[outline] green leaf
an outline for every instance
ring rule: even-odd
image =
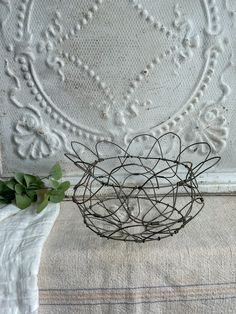
[[[11,201],[15,199],[15,191],[11,189],[7,186],[7,182],[9,181],[1,181],[0,184],[0,195],[2,202],[5,202],[7,204],[11,203]]]
[[[51,178],[50,180],[49,178],[49,182],[52,187],[56,189],[59,187],[60,183],[58,181]]]
[[[17,194],[23,194],[25,191],[25,187],[20,184],[16,184],[15,186],[15,190]]]
[[[14,177],[7,181],[0,181],[0,203],[6,204],[14,202],[19,209],[24,209],[30,206],[32,202],[37,202],[35,201],[40,200],[37,212],[41,212],[47,205],[49,201],[56,203],[60,202],[64,199],[65,195],[65,191],[69,189],[70,185],[69,181],[61,182],[57,181],[62,178],[62,171],[59,163],[56,163],[52,168],[49,174],[50,175],[46,177],[49,181],[49,187],[39,176],[35,176],[27,173],[25,174],[20,172],[16,173]]]
[[[35,183],[33,184],[31,184],[37,186],[38,189],[44,188],[44,186],[45,186],[43,181],[38,177],[34,177],[37,179],[35,179]]]
[[[16,194],[16,206],[21,209],[25,209],[30,206],[32,202],[30,198],[26,195],[24,195]]]
[[[13,201],[9,198],[6,198],[2,196],[0,196],[0,203],[3,204],[9,204]]]
[[[37,213],[41,213],[45,208],[48,204],[49,195],[46,193],[45,192],[44,197],[42,201],[38,206],[37,209]]]
[[[64,191],[60,190],[54,190],[50,192],[50,201],[54,203],[59,203],[64,200],[65,195]]]
[[[28,187],[33,183],[35,182],[35,177],[29,174],[24,174],[24,179],[27,187]]]
[[[0,181],[0,195],[5,193],[6,190],[10,190],[7,186],[7,185],[6,181]]]
[[[53,179],[57,180],[61,179],[62,175],[61,167],[60,167],[59,163],[56,163],[52,168],[49,174],[51,176],[52,176]]]
[[[15,179],[14,178],[10,179],[10,180],[5,182],[5,185],[10,189],[14,191],[15,190],[15,186],[17,183]]]
[[[61,190],[65,192],[66,191],[70,188],[70,182],[68,181],[64,181],[66,182],[61,183],[58,188],[58,190]]]
[[[14,177],[17,182],[25,186],[24,174],[22,173],[16,173]]]
[[[11,195],[2,196],[1,199],[3,201],[7,204],[11,203],[15,198],[15,194]]]
[[[44,184],[41,179],[37,176],[35,176],[28,174],[24,174],[24,179],[26,183],[26,186],[32,188],[39,189],[43,187],[44,185]]]
[[[50,196],[50,201],[53,203],[58,203],[62,202],[65,196],[64,193],[63,194],[55,196]]]
[[[5,189],[6,183],[5,182],[0,180],[0,193]]]
[[[27,196],[31,199],[32,202],[36,202],[37,198],[37,194],[36,191],[26,191]]]

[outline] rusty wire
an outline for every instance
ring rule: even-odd
[[[205,142],[195,143],[183,148],[180,136],[170,132],[158,138],[144,134],[134,137],[126,149],[109,141],[101,141],[96,144],[94,151],[82,143],[72,142],[73,153],[65,154],[75,165],[83,171],[83,175],[74,189],[73,201],[79,206],[85,225],[98,235],[108,239],[141,242],[160,240],[174,235],[194,218],[204,208],[204,200],[198,188],[197,177],[204,172],[208,170],[219,162],[220,157],[211,157],[211,147]],[[205,145],[207,153],[201,162],[194,166],[192,161],[183,159],[186,152],[197,150],[200,145]],[[178,152],[174,158],[168,158],[162,146],[164,141],[168,136],[178,140]],[[152,142],[148,149],[141,154],[131,154],[130,146],[141,139]],[[98,149],[103,145],[110,146],[117,149],[117,153],[110,156],[106,153],[104,158]]]

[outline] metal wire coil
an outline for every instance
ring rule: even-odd
[[[175,235],[200,212],[204,206],[204,200],[198,188],[197,177],[218,163],[221,157],[211,157],[211,147],[206,142],[199,142],[183,148],[180,136],[170,132],[158,138],[150,135],[143,134],[135,137],[125,149],[116,144],[106,141],[101,141],[96,144],[94,151],[80,142],[72,142],[73,153],[65,154],[75,165],[83,171],[82,177],[74,188],[73,200],[79,207],[86,226],[100,236],[108,239],[128,241],[143,242],[158,240]],[[195,151],[200,145],[204,145],[207,152],[203,160],[196,165],[184,159],[184,155],[191,150]],[[175,158],[169,158],[162,147],[168,137],[175,138],[178,142],[178,152]],[[148,148],[140,154],[131,154],[131,146],[141,139],[150,142]],[[111,146],[116,153],[110,156],[108,151],[112,151]],[[101,152],[105,152],[105,158]]]

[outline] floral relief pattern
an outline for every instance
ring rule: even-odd
[[[21,118],[13,124],[12,142],[18,159],[44,160],[68,150],[68,145],[71,140],[77,139],[90,145],[102,140],[114,141],[123,147],[127,146],[132,138],[139,134],[158,136],[171,132],[182,135],[186,145],[200,140],[209,143],[214,153],[221,153],[227,145],[229,128],[222,105],[226,105],[231,92],[230,74],[218,76],[224,68],[231,70],[233,63],[228,61],[236,56],[232,51],[230,37],[228,31],[228,24],[221,21],[224,14],[218,9],[222,7],[232,21],[235,16],[235,7],[234,0],[204,1],[198,0],[196,8],[203,7],[195,12],[191,9],[191,2],[166,0],[167,16],[161,4],[158,13],[151,9],[156,5],[155,0],[146,1],[140,0],[122,0],[119,8],[129,8],[128,14],[132,14],[135,23],[130,38],[139,38],[139,34],[147,32],[147,38],[140,36],[140,51],[144,56],[137,68],[134,61],[134,73],[122,68],[126,59],[123,55],[125,41],[117,42],[117,46],[105,38],[103,46],[94,41],[91,30],[96,23],[99,37],[100,25],[107,25],[106,14],[111,18],[109,1],[97,0],[84,1],[84,7],[79,9],[69,21],[66,1],[54,6],[47,13],[44,7],[37,10],[36,0],[17,0],[15,9],[11,0],[0,0],[0,43],[8,53],[2,57],[5,59],[6,91],[10,110],[16,110]],[[107,60],[101,53],[101,61],[98,65],[88,57],[95,49],[96,57],[100,49],[108,49]],[[163,145],[166,155],[171,154],[175,151],[174,138],[167,138]],[[115,67],[116,62],[111,64],[112,49],[122,50],[114,59],[120,62],[121,68]],[[143,149],[150,149],[150,143],[144,135],[138,139]],[[207,153],[204,145],[192,150],[198,158]],[[150,52],[145,56],[147,40],[151,42],[158,41],[158,46],[150,47]],[[37,23],[45,13],[45,23]],[[122,79],[115,77],[118,71],[122,72]],[[84,42],[88,44],[88,48],[82,49]],[[223,96],[219,99],[219,87]],[[130,63],[137,57],[134,50],[134,56]],[[121,28],[124,38],[126,32]],[[141,29],[137,26],[140,20]],[[112,71],[106,76],[107,71]],[[86,119],[91,116],[91,121]],[[157,148],[155,154],[159,153]]]
[[[38,43],[37,48],[38,53],[42,53],[44,52],[46,54],[45,63],[48,67],[48,68],[57,73],[62,81],[66,80],[65,79],[63,69],[65,65],[65,63],[62,58],[61,58],[56,55],[55,48],[55,44],[52,39],[58,38],[62,33],[62,27],[60,23],[61,17],[61,13],[57,12],[56,11],[55,16],[52,20],[51,24],[48,25],[47,29],[42,32],[44,38]]]
[[[180,10],[180,6],[177,4],[174,9],[175,19],[173,23],[174,30],[175,30],[179,33],[183,33],[184,35],[182,41],[182,48],[176,56],[174,56],[174,65],[175,63],[177,69],[181,68],[181,64],[187,60],[191,59],[193,56],[193,49],[198,47],[199,45],[200,39],[199,35],[194,34],[193,31],[192,27],[191,22],[184,17]],[[175,73],[178,74],[177,70]]]
[[[199,142],[203,141],[209,143],[212,149],[212,153],[218,153],[225,148],[227,143],[228,133],[228,128],[226,120],[223,114],[220,109],[214,105],[206,105],[200,110],[198,118],[192,121],[190,125],[185,132],[185,141],[188,143],[199,141]],[[205,147],[204,145],[198,147],[198,153],[202,154],[206,154]],[[194,146],[193,150],[196,148]]]
[[[40,115],[37,110],[31,107],[28,107],[28,111],[19,119],[15,126],[15,131],[13,136],[13,140],[16,145],[16,150],[19,156],[23,158],[39,159],[53,156],[62,149],[65,143],[65,139],[63,135],[59,132],[55,130],[50,128],[47,124],[43,123],[42,117]]]

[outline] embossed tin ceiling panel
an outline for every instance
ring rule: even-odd
[[[70,140],[81,141],[92,147],[101,139],[107,139],[125,146],[133,136],[142,133],[152,134],[158,136],[169,131],[178,133],[186,145],[196,141],[208,141],[214,153],[222,155],[222,161],[218,168],[218,172],[236,172],[236,127],[234,122],[236,117],[236,89],[235,54],[236,49],[235,26],[236,0],[228,0],[76,0],[72,1],[60,0],[0,0],[0,54],[1,84],[0,88],[2,161],[3,174],[6,175],[18,169],[44,173],[55,160],[61,160],[68,175],[73,175],[72,166],[62,157],[64,152],[70,150]],[[190,158],[197,159],[205,153],[200,149],[190,154]],[[142,142],[136,145],[146,145],[144,137]]]

